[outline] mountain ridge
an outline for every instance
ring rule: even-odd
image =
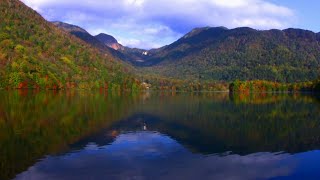
[[[59,21],[54,21],[50,23],[52,23],[57,27],[73,35],[82,40],[88,44],[92,45],[92,46],[97,48],[103,51],[110,51],[110,49],[102,43],[94,36],[92,35],[84,29],[79,26],[63,22]],[[112,53],[111,51],[110,53]]]
[[[317,78],[319,73],[320,49],[319,45],[320,37],[320,33],[315,33],[311,31],[297,28],[289,28],[282,30],[275,29],[265,30],[259,30],[248,27],[241,27],[230,29],[223,27],[200,27],[193,29],[173,43],[159,48],[147,50],[122,46],[113,52],[113,55],[126,62],[129,62],[140,69],[142,73],[147,72],[162,76],[181,79],[185,78],[196,79],[231,81],[236,79],[245,80],[250,80],[259,79],[286,82],[305,81]],[[102,44],[110,43],[118,43],[116,39],[109,35],[104,35],[112,41],[104,41],[100,39]]]
[[[179,39],[145,60],[145,62],[140,64],[146,70],[169,77],[199,79],[199,77],[209,80],[226,80],[228,81],[237,79],[246,80],[259,79],[286,82],[304,81],[316,79],[319,75],[320,63],[320,42],[319,34],[308,30],[294,28],[290,28],[282,30],[257,30],[252,28],[244,27],[229,29],[213,27],[206,27],[194,29]]]
[[[301,81],[315,79],[319,73],[320,49],[319,45],[320,37],[320,33],[315,33],[311,31],[295,28],[290,28],[282,30],[273,29],[267,30],[258,30],[248,27],[241,27],[230,29],[223,27],[204,27],[194,28],[176,41],[168,45],[156,49],[146,50],[135,48],[129,48],[121,45],[114,37],[105,34],[91,35],[87,37],[80,33],[90,34],[78,26],[68,33],[70,33],[101,50],[110,52],[116,59],[120,59],[125,62],[129,62],[140,69],[142,73],[149,72],[162,76],[181,79],[186,78],[195,79],[231,81],[236,79],[245,80],[259,79],[286,82]]]
[[[84,29],[76,25],[74,25],[62,22],[52,22],[54,25],[63,30],[69,33],[82,40],[86,43],[98,49],[103,52],[106,52],[112,54],[115,59],[121,60],[126,63],[130,63],[134,65],[136,65],[144,61],[145,56],[147,56],[143,54],[148,51],[145,50],[136,48],[131,48],[121,45],[113,36],[103,33],[97,34],[99,35],[94,36],[89,33]]]

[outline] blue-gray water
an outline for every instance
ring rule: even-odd
[[[42,92],[20,91],[10,92],[2,91],[0,95],[0,179],[76,179],[218,179],[320,179],[320,173],[320,99],[316,96],[310,95],[276,94],[230,95],[226,93],[176,94],[168,93],[151,93],[114,95],[103,92]]]

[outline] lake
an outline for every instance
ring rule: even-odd
[[[114,95],[106,92],[84,91],[56,91],[38,92],[30,91],[0,91],[0,179],[37,180],[66,179],[70,180],[91,179],[246,179],[320,179],[320,97],[308,94],[239,94],[231,95],[227,93],[147,93]]]

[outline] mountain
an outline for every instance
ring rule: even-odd
[[[96,40],[97,39],[106,46],[118,51],[118,53],[114,55],[127,62],[133,63],[131,64],[135,65],[139,65],[142,62],[144,62],[144,59],[149,56],[148,55],[146,50],[135,48],[130,48],[122,45],[112,36],[107,34],[101,33],[95,36]]]
[[[232,29],[228,29],[224,27],[207,27],[203,28],[196,28],[175,42],[169,45],[157,50],[150,51],[149,55],[138,65],[144,67],[140,70],[151,72],[165,76],[183,79],[218,80],[229,81],[237,79],[244,80],[261,79],[274,81],[287,82],[306,81],[316,79],[320,73],[320,34],[305,30],[300,29],[270,30],[261,31],[246,27]]]
[[[100,41],[90,34],[85,30],[82,28],[75,25],[70,24],[62,22],[54,21],[56,22],[52,22],[54,25],[63,30],[79,38],[89,44],[93,46],[94,47],[98,48],[102,50],[107,50],[106,46],[100,42]]]
[[[130,55],[126,55],[126,54],[120,51],[120,50],[125,48],[120,44],[116,43],[117,44],[104,44],[106,43],[100,41],[97,37],[93,36],[84,29],[78,26],[62,22],[54,21],[56,22],[52,22],[55,26],[68,33],[80,39],[86,43],[87,44],[99,50],[103,53],[111,54],[116,61],[130,62],[131,58]],[[105,34],[104,34],[106,37],[110,37],[111,40],[112,38],[114,43],[118,41],[113,37],[109,35]]]
[[[105,45],[116,50],[122,50],[125,48],[120,44],[118,42],[113,36],[102,33],[101,33],[97,35],[96,34],[95,38]]]
[[[146,53],[146,50],[144,50],[136,48],[132,48],[126,47],[122,45],[112,36],[107,34],[101,33],[97,36],[93,36],[87,32],[87,31],[82,28],[78,26],[62,22],[52,22],[54,25],[63,30],[69,33],[82,40],[89,45],[90,45],[100,50],[100,51],[110,53],[116,59],[120,61],[121,60],[124,62],[133,64],[134,65],[138,65],[143,62],[145,61],[143,60],[147,57]]]
[[[231,29],[223,27],[210,27],[196,28],[191,31],[175,42],[169,45],[157,49],[147,50],[122,46],[114,37],[102,33],[96,36],[92,36],[80,27],[66,24],[60,23],[59,27],[66,30],[81,39],[99,49],[110,52],[113,56],[140,68],[141,74],[156,74],[156,76],[165,76],[171,78],[197,80],[232,81],[237,79],[246,80],[262,79],[271,81],[292,82],[306,81],[316,79],[320,73],[320,50],[319,46],[320,38],[320,33],[314,33],[310,31],[298,29],[275,30],[261,31],[246,27]]]
[[[231,29],[223,27],[212,27],[196,28],[172,44],[157,49],[147,50],[125,47],[118,43],[116,39],[111,36],[104,34],[93,36],[83,29],[77,26],[59,22],[50,23],[44,20],[40,15],[17,0],[2,0],[0,4],[1,13],[0,20],[0,87],[35,87],[50,88],[79,86],[80,87],[100,87],[110,83],[119,86],[127,87],[126,79],[131,79],[131,85],[133,75],[127,73],[133,71],[130,65],[124,65],[120,59],[137,67],[144,76],[165,76],[171,79],[227,81],[260,79],[264,80],[286,82],[309,81],[317,78],[320,73],[320,34],[300,29],[273,30],[261,31],[246,27]]]
[[[136,81],[132,76],[130,66],[125,66],[114,58],[112,54],[106,51],[104,52],[88,44],[63,30],[60,29],[44,19],[36,12],[17,0],[2,0],[0,3],[0,10],[1,14],[0,19],[0,88],[44,88],[53,89],[78,87],[79,88],[100,88],[98,87],[111,88],[114,90],[127,89],[133,86],[137,88]],[[73,33],[80,33],[89,39],[91,38],[81,28],[76,27],[69,30]],[[64,26],[65,30],[71,27]]]

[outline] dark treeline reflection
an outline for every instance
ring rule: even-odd
[[[226,93],[179,94],[171,93],[152,93],[113,95],[103,92],[66,91],[52,92],[14,91],[12,92],[2,91],[0,97],[0,179],[9,179],[22,172],[46,156],[64,153],[73,150],[81,150],[89,143],[93,142],[99,146],[110,144],[117,136],[127,132],[134,132],[143,130],[154,131],[167,135],[188,149],[191,153],[204,154],[222,154],[229,151],[234,154],[245,155],[258,152],[282,152],[295,153],[316,149],[320,147],[320,104],[318,98],[310,95],[280,94],[258,94],[246,95],[242,94],[230,95]]]
[[[148,128],[162,133],[167,134],[189,148],[194,152],[204,154],[222,153],[228,151],[238,154],[244,155],[256,152],[275,152],[284,151],[290,153],[295,153],[320,148],[320,107],[319,99],[313,96],[285,94],[278,94],[274,95],[270,94],[237,95],[221,94],[193,96],[185,95],[157,98],[151,98],[150,101],[140,108],[141,113],[136,116],[146,120]],[[124,123],[120,126],[124,127]]]
[[[0,179],[6,179],[11,178],[17,173],[25,170],[39,159],[46,155],[59,153],[68,150],[68,145],[75,142],[88,135],[99,130],[103,127],[111,126],[115,122],[128,114],[135,101],[135,97],[131,95],[129,96],[114,96],[103,93],[74,91],[72,92],[44,92],[18,91],[8,92],[0,92]]]

